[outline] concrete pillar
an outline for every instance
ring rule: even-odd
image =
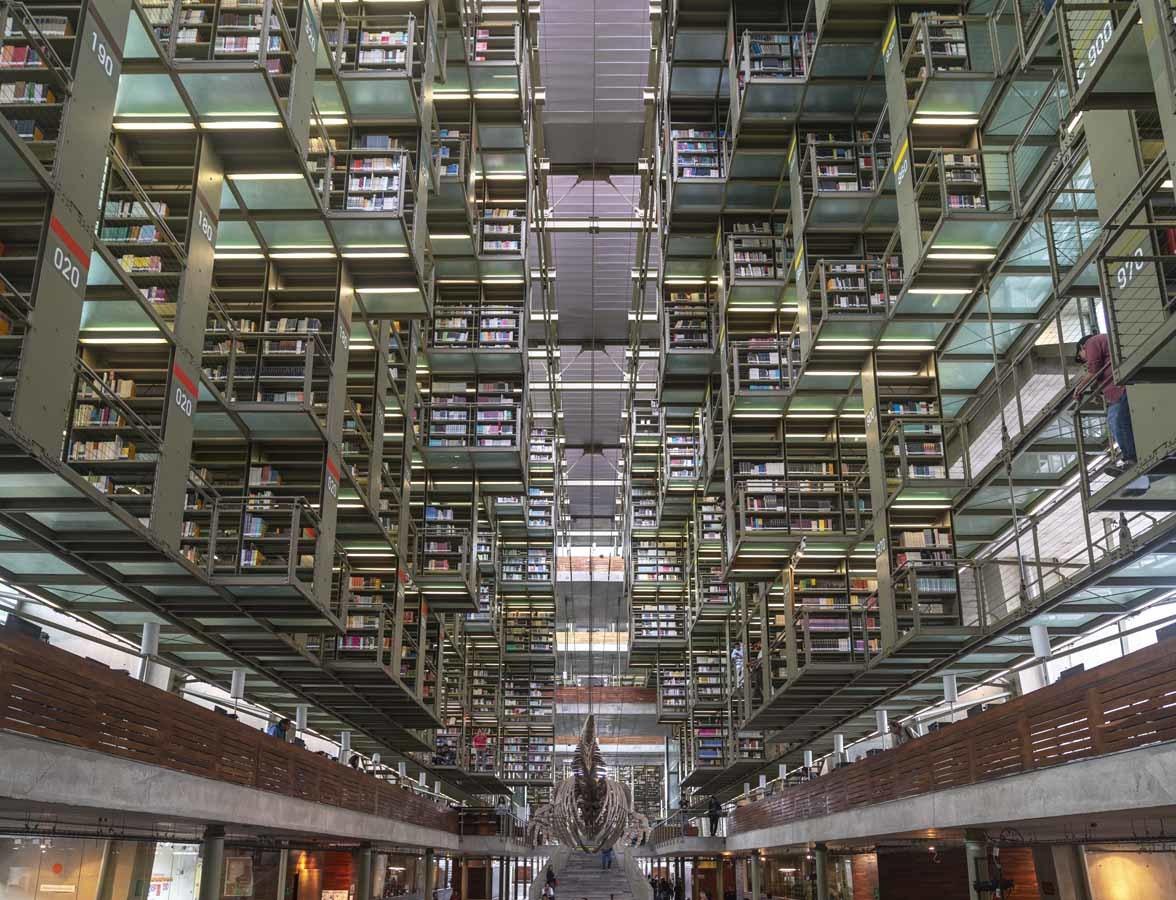
[[[242,669],[234,669],[231,673],[230,695],[233,700],[238,701],[244,698],[245,693],[246,675],[246,670]]]
[[[285,900],[285,889],[286,885],[289,859],[289,848],[283,847],[279,852],[279,859],[277,868],[276,879],[275,900]]]
[[[944,701],[949,704],[953,704],[958,702],[958,679],[956,674],[945,674],[943,677],[943,683]]]
[[[303,737],[307,729],[308,717],[308,710],[309,708],[307,704],[298,704],[295,708],[295,720],[296,736]]]
[[[348,764],[351,754],[351,731],[343,731],[340,735],[340,739],[339,762],[344,765]]]
[[[820,843],[815,846],[813,855],[816,877],[816,900],[829,900],[827,864],[828,866],[828,859],[826,844]]]
[[[980,836],[970,833],[965,833],[965,846],[968,886],[970,900],[984,900],[988,893],[983,895],[975,889],[974,885],[977,880],[986,880],[988,876],[987,856],[986,847]]]
[[[435,887],[434,881],[435,853],[433,849],[426,849],[424,857],[424,863],[425,871],[423,896],[424,900],[432,900]],[[465,885],[463,882],[461,896],[467,896],[465,890]]]
[[[845,735],[838,733],[833,735],[833,741],[834,763],[835,766],[846,762],[845,753]]]
[[[750,900],[761,900],[761,861],[758,851],[750,859],[749,863],[750,871],[750,888],[751,896]]]
[[[716,861],[716,895],[715,900],[722,900],[725,896],[724,874],[725,862],[724,858],[720,856]]]
[[[814,752],[810,749],[803,751],[803,765],[806,771],[806,776],[811,774],[811,770],[813,769],[814,759]]]
[[[1043,624],[1030,624],[1030,631],[1031,642],[1035,658],[1043,660],[1039,668],[1042,686],[1048,686],[1050,682],[1047,662],[1043,662],[1051,655],[1050,641],[1047,627]]]
[[[888,717],[888,711],[885,709],[875,709],[876,725],[876,730],[880,734],[882,741],[882,746],[887,749],[892,747],[892,741]]]
[[[158,655],[159,645],[159,624],[155,622],[145,622],[142,626],[139,667],[137,675],[137,679],[144,682],[148,681],[152,665],[150,657]]]
[[[354,856],[356,872],[356,885],[355,900],[371,900],[372,894],[372,874],[373,854],[371,844],[363,844],[354,851]]]
[[[225,833],[223,826],[211,825],[206,827],[203,837],[201,851],[201,861],[200,884],[198,900],[221,900],[223,875]]]

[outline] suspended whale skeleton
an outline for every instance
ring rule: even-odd
[[[645,816],[633,810],[632,798],[626,786],[607,777],[603,756],[599,747],[594,716],[589,715],[584,724],[572,761],[572,776],[561,781],[555,789],[551,803],[541,806],[531,819],[531,831],[543,831],[555,837],[561,844],[590,852],[598,852],[635,837],[645,837],[649,830],[649,822]]]

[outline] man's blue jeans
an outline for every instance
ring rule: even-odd
[[[1107,406],[1108,425],[1112,436],[1119,449],[1124,463],[1134,463],[1137,459],[1128,397],[1124,395],[1120,400]]]

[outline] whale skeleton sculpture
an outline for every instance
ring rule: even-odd
[[[598,743],[594,716],[589,715],[583,727],[572,761],[572,776],[561,781],[555,789],[551,803],[541,806],[531,819],[531,832],[542,831],[554,836],[562,844],[590,852],[597,852],[612,847],[619,842],[647,836],[649,829],[648,818],[634,811],[629,789],[624,785],[607,777],[603,757]]]

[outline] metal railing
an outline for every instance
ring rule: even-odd
[[[938,218],[961,217],[971,213],[993,213],[1016,216],[1020,211],[1013,151],[1008,149],[942,148],[931,152],[921,170],[915,189],[917,202],[923,213],[938,210]]]
[[[251,401],[260,403],[297,405],[310,410],[325,407],[332,365],[331,354],[320,332],[307,330],[291,331],[268,331],[242,332],[238,336],[243,349],[228,358],[225,373],[226,382],[235,386],[241,381],[251,383]],[[239,394],[237,401],[246,402]]]
[[[765,281],[785,281],[791,277],[790,267],[793,260],[792,241],[788,238],[780,235],[753,233],[729,233],[724,242],[724,262],[727,283]]]
[[[832,475],[814,475],[806,477],[798,475],[785,478],[767,476],[763,478],[751,477],[736,484],[734,501],[736,524],[740,535],[744,537],[783,535],[854,535],[860,531],[869,504],[862,499],[862,487],[855,482]]]
[[[520,351],[523,346],[523,320],[526,313],[525,307],[484,301],[455,303],[437,299],[434,308],[434,316],[428,327],[428,346],[438,350],[475,350]]]
[[[753,79],[767,79],[804,78],[808,73],[816,41],[816,31],[811,29],[789,31],[781,29],[766,28],[744,30],[736,48],[739,62],[738,75],[740,86]]]
[[[213,505],[208,532],[208,572],[209,577],[231,575],[281,573],[291,582],[299,581],[313,569],[320,524],[318,515],[306,499],[262,496],[222,497]],[[264,490],[264,485],[258,485],[257,490]]]
[[[807,297],[810,305],[810,325],[814,333],[826,319],[857,316],[884,315],[896,302],[903,285],[904,275],[900,260],[892,256],[887,260],[881,258],[859,259],[819,259],[809,277]]]
[[[732,393],[753,397],[762,394],[782,394],[790,391],[800,367],[799,350],[794,348],[790,335],[775,335],[749,339],[729,339],[725,341],[724,346]]]

